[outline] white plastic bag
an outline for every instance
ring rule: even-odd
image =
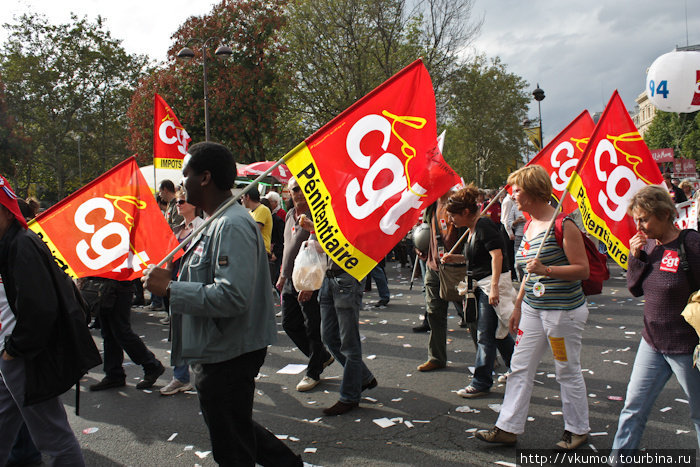
[[[324,279],[326,270],[326,262],[320,253],[319,254],[313,242],[304,242],[295,260],[292,277],[294,288],[298,291],[312,291],[320,289]]]

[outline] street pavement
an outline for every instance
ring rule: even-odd
[[[280,437],[309,464],[328,466],[459,466],[515,465],[517,448],[488,445],[473,438],[475,430],[493,427],[505,388],[497,383],[487,397],[469,400],[460,398],[454,391],[468,384],[469,367],[474,365],[475,348],[467,331],[459,328],[454,308],[450,308],[448,343],[449,367],[430,373],[419,373],[415,367],[426,360],[428,335],[412,333],[425,309],[420,281],[409,291],[409,269],[388,262],[387,271],[392,297],[388,307],[373,308],[378,298],[375,290],[364,295],[360,326],[365,361],[377,378],[379,387],[364,392],[360,407],[342,416],[327,417],[321,411],[336,402],[342,369],[336,362],[325,370],[322,383],[310,392],[300,393],[293,389],[302,376],[276,373],[288,364],[305,364],[305,356],[287,339],[278,320],[278,343],[270,348],[257,383],[254,418]],[[164,398],[157,391],[173,377],[170,367],[152,390],[139,391],[134,388],[143,371],[126,359],[127,387],[94,393],[85,389],[103,376],[100,368],[95,368],[83,379],[80,417],[74,415],[74,390],[63,395],[70,422],[83,449],[88,466],[215,466],[206,429],[194,391]],[[582,364],[589,397],[591,432],[588,449],[610,449],[642,328],[642,299],[632,298],[626,288],[622,269],[610,264],[612,277],[601,295],[589,298],[590,313],[583,340]],[[518,448],[553,448],[563,432],[560,397],[551,352],[540,363],[530,407],[526,432],[518,438]],[[696,436],[690,417],[686,396],[672,377],[653,409],[642,440],[642,448],[697,449]],[[167,367],[169,360],[168,328],[157,321],[163,314],[135,307],[131,317],[134,329]],[[381,428],[376,419],[391,419],[395,425]],[[92,332],[101,350],[99,331]]]

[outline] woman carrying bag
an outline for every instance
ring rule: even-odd
[[[556,378],[560,385],[565,432],[556,447],[567,450],[577,448],[585,441],[590,430],[586,387],[581,371],[580,357],[583,329],[589,315],[580,281],[589,277],[589,266],[581,233],[572,221],[563,221],[563,246],[559,246],[552,228],[544,238],[556,210],[549,204],[552,188],[551,181],[545,169],[539,166],[526,166],[511,174],[507,180],[519,210],[530,213],[531,219],[516,257],[516,264],[524,266],[529,276],[521,285],[510,324],[510,331],[518,334],[517,343],[511,363],[511,373],[507,379],[504,399],[496,425],[490,430],[476,432],[476,438],[492,443],[515,444],[518,435],[524,432],[535,373],[543,355],[550,346],[554,358]],[[544,243],[540,256],[536,258],[537,250]]]
[[[643,315],[644,328],[632,370],[623,408],[620,414],[618,427],[613,444],[613,453],[627,453],[638,448],[647,419],[655,401],[673,373],[689,399],[690,417],[695,427],[700,447],[700,373],[693,365],[693,351],[699,339],[692,326],[685,321],[681,314],[691,293],[697,289],[700,278],[700,234],[695,231],[684,231],[684,238],[674,224],[676,208],[666,189],[653,185],[642,188],[631,199],[628,211],[635,221],[638,231],[630,240],[630,252],[627,275],[627,286],[633,296],[645,296]],[[683,270],[684,255],[687,262],[688,270]],[[681,251],[681,244],[685,251],[685,256]]]
[[[474,376],[470,384],[456,393],[462,397],[471,398],[484,396],[488,394],[493,383],[492,375],[497,349],[501,354],[507,367],[509,368],[515,342],[508,332],[508,322],[513,309],[515,293],[511,283],[508,266],[503,254],[505,247],[504,239],[495,223],[487,217],[480,217],[480,210],[477,205],[478,189],[471,183],[448,198],[447,207],[450,220],[456,227],[468,227],[470,231],[462,255],[447,254],[442,257],[442,263],[463,263],[467,258],[472,280],[476,283],[476,295],[478,315],[477,324],[477,349]]]

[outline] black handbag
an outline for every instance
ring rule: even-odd
[[[477,321],[478,312],[477,303],[471,271],[467,271],[467,292],[465,296],[463,311],[464,311],[464,321],[468,323],[472,323]]]

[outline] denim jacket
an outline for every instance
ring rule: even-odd
[[[276,328],[273,307],[273,300],[267,255],[261,234],[253,219],[243,207],[236,203],[228,208],[191,242],[182,259],[178,281],[170,285],[170,305],[173,318],[172,329],[172,365],[222,362],[246,353],[264,348],[274,343],[276,338]]]

